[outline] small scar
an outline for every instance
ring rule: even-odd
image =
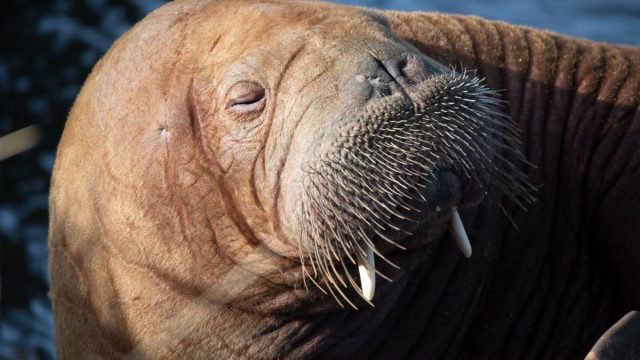
[[[168,140],[169,132],[167,128],[165,127],[161,127],[159,128],[158,129],[159,133],[162,140],[166,141]]]

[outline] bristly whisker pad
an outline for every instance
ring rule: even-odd
[[[352,119],[342,121],[328,152],[310,160],[305,171],[299,252],[304,278],[335,298],[341,306],[343,300],[355,308],[355,304],[349,298],[347,289],[352,286],[370,305],[375,287],[375,274],[390,279],[375,268],[375,256],[396,269],[398,267],[378,250],[382,241],[404,250],[403,240],[423,221],[425,205],[434,201],[429,195],[440,170],[452,170],[467,184],[480,190],[483,194],[497,200],[505,196],[523,208],[535,200],[532,194],[535,190],[522,168],[526,161],[521,150],[520,134],[516,125],[504,114],[499,92],[489,89],[482,80],[466,72],[458,73],[451,71],[430,78],[410,89],[412,100],[408,108],[406,96],[390,96],[377,99]],[[452,232],[466,256],[472,253],[456,208],[452,207]],[[357,265],[361,281],[352,278]]]

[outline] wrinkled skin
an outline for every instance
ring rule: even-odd
[[[319,3],[280,3],[175,1],[154,12],[119,40],[96,66],[73,107],[59,147],[52,181],[50,238],[52,290],[59,358],[134,358],[583,358],[602,335],[628,311],[640,308],[640,132],[640,52],[636,49],[593,43],[474,18],[372,11]],[[303,206],[314,200],[307,188],[307,165],[333,150],[343,124],[367,124],[367,105],[395,95],[410,110],[429,99],[418,92],[434,77],[452,67],[473,70],[504,97],[507,115],[521,128],[524,154],[531,164],[515,162],[538,190],[525,211],[506,196],[486,197],[453,166],[436,173],[418,225],[404,225],[412,235],[392,235],[408,249],[402,251],[374,243],[401,268],[379,267],[393,282],[379,280],[372,308],[349,285],[344,291],[357,310],[309,284],[299,257],[311,251],[305,242]],[[450,206],[458,206],[475,252],[470,259],[462,258],[446,230]],[[637,321],[628,321],[606,334],[601,345],[612,332],[622,339],[638,329]]]

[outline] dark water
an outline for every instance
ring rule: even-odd
[[[47,298],[48,280],[46,240],[47,228],[47,195],[49,178],[54,159],[54,151],[70,106],[89,70],[115,39],[145,14],[163,3],[158,0],[109,1],[105,0],[30,2],[19,0],[8,0],[0,5],[2,36],[0,40],[0,136],[31,124],[38,124],[45,134],[40,144],[34,149],[0,163],[0,223],[2,290],[0,325],[0,358],[15,359],[54,358],[54,346],[50,303]],[[603,41],[640,46],[640,0],[634,0],[519,0],[433,0],[429,1],[400,0],[396,1],[344,1],[345,3],[406,10],[437,11],[478,15],[489,18],[549,29],[567,34]]]

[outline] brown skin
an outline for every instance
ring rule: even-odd
[[[52,289],[59,357],[65,359],[130,357],[135,358],[418,357],[430,356],[446,358],[583,357],[600,336],[627,311],[640,307],[640,221],[640,171],[640,52],[635,49],[593,43],[480,19],[429,14],[383,13],[319,3],[279,4],[275,3],[178,1],[160,8],[122,37],[96,66],[73,107],[60,144],[52,181],[50,238]],[[533,184],[543,184],[527,214],[508,202],[506,206],[520,230],[516,231],[496,205],[485,201],[461,212],[475,250],[472,258],[464,261],[444,234],[447,216],[433,219],[408,240],[422,245],[396,257],[403,270],[393,273],[393,284],[380,282],[374,309],[355,299],[361,310],[341,309],[332,298],[303,285],[296,238],[300,167],[316,136],[331,136],[323,126],[335,114],[361,105],[367,99],[361,88],[348,86],[357,75],[378,73],[373,57],[388,66],[397,58],[411,59],[402,68],[409,80],[439,71],[436,62],[478,70],[493,89],[504,89],[510,117],[522,127],[527,158],[537,167],[526,167]]]

